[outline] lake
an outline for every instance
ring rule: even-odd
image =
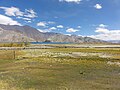
[[[74,43],[68,42],[29,42],[32,44],[72,44]]]

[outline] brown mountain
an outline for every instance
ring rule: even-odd
[[[25,26],[11,25],[4,25],[0,24],[0,42],[21,42],[25,41],[30,42],[42,42],[46,41],[57,42],[68,42],[79,43],[83,43],[85,42],[90,43],[94,42],[96,43],[103,42],[103,41],[96,39],[95,39],[88,37],[83,37],[74,35],[70,35],[72,36],[57,33],[47,32],[45,33],[41,32],[34,28],[26,25]]]

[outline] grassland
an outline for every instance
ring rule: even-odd
[[[23,50],[16,50],[15,53],[15,59],[13,59],[13,55],[14,51],[12,50],[1,50],[0,53],[0,90],[120,90],[120,48],[52,48],[50,49],[43,49]]]
[[[19,43],[0,43],[0,47],[24,47],[30,45],[28,42],[23,42]]]

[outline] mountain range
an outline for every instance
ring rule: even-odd
[[[109,40],[106,42],[114,43],[118,43],[119,45],[120,41],[120,40]]]
[[[48,32],[41,32],[35,28],[32,27],[27,25],[23,26],[13,25],[6,25],[0,24],[0,42],[48,42],[46,41],[53,42],[65,42],[80,43],[99,43],[104,42],[104,41],[96,39],[95,39],[88,37],[84,37],[75,35],[71,35],[71,36],[58,33]]]

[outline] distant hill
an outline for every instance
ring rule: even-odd
[[[114,43],[120,43],[120,40],[110,40],[107,42]]]
[[[0,24],[0,42],[21,42],[25,41],[30,42],[42,42],[46,41],[55,42],[66,42],[81,43],[99,43],[104,42],[104,41],[96,39],[95,39],[88,37],[84,37],[80,36],[72,35],[71,36],[58,33],[47,32],[45,33],[41,32],[34,28],[26,25],[25,26],[11,25],[4,25]]]

